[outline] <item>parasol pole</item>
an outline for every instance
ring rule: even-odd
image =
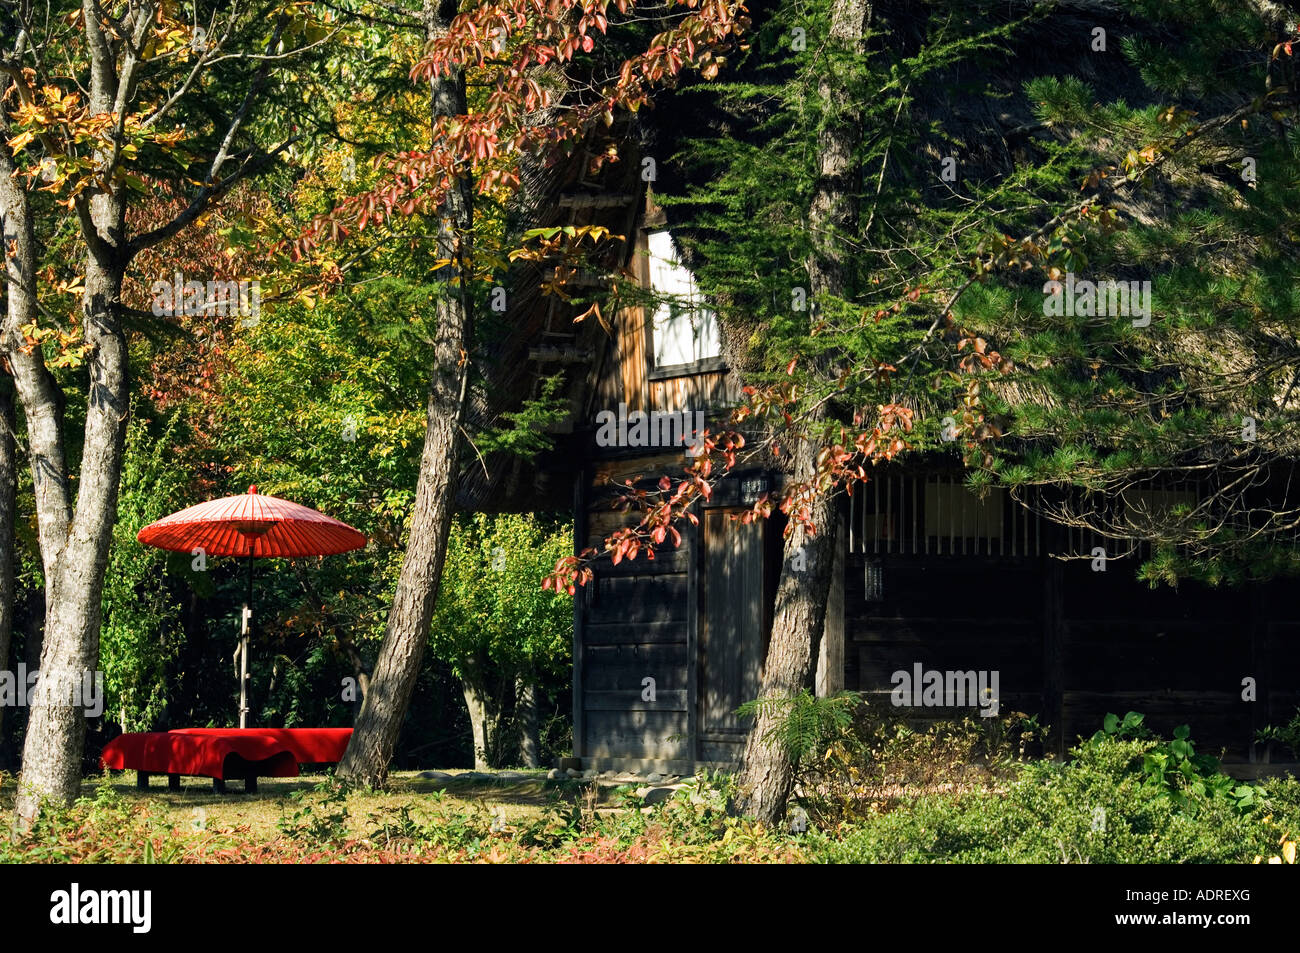
[[[248,659],[252,624],[253,584],[253,544],[250,538],[247,559],[247,576],[246,599],[243,612],[240,652],[240,693],[239,726],[242,729],[248,728],[249,701],[248,697],[249,667]]]

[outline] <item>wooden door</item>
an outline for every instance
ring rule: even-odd
[[[745,526],[730,517],[739,510],[706,510],[702,520],[704,530],[701,563],[698,651],[698,759],[702,761],[736,762],[743,752],[747,723],[735,715],[735,708],[757,697],[764,649],[764,582],[763,561],[765,520]]]

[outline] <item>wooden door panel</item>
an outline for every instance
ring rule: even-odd
[[[743,736],[747,726],[734,713],[738,706],[757,697],[763,640],[763,522],[744,525],[730,518],[734,511],[707,510],[703,518],[704,529],[699,646],[699,731],[702,741],[719,734]]]

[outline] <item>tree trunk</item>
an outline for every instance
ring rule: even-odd
[[[27,195],[16,175],[16,166],[8,150],[0,149],[0,207],[3,211],[6,280],[6,306],[0,340],[8,377],[21,400],[26,424],[45,591],[44,606],[47,623],[54,601],[50,591],[57,573],[57,559],[68,533],[71,510],[62,434],[63,416],[62,394],[45,364],[39,348],[29,348],[22,328],[38,321],[37,276],[38,256],[32,212]],[[64,773],[57,778],[32,776],[29,780],[45,796],[67,797],[79,783],[80,749],[75,752],[76,778]],[[34,814],[35,802],[19,798],[18,826],[25,826]],[[42,630],[41,662],[36,667],[42,670],[45,648],[51,643]],[[29,713],[27,739],[31,738],[31,725],[36,719],[34,710]],[[7,417],[13,418],[12,396],[7,396]],[[0,131],[7,133],[10,126],[0,116]],[[12,557],[12,540],[4,546]]]
[[[786,542],[760,699],[786,699],[812,687],[825,618],[836,549],[836,523],[833,497],[824,492],[811,504],[810,518],[818,535],[812,537],[798,524]],[[819,139],[819,173],[809,211],[808,226],[813,237],[814,253],[807,265],[813,299],[847,296],[851,291],[851,260],[841,239],[852,234],[857,222],[855,152],[862,134],[853,107],[833,68],[823,70],[818,90],[828,115]],[[775,824],[782,818],[794,784],[794,766],[773,733],[784,713],[779,709],[765,708],[758,714],[749,734],[738,781],[738,809],[764,823]],[[862,56],[872,9],[869,0],[837,0],[831,16],[831,48]],[[791,460],[796,482],[813,482],[819,448],[817,440],[807,439],[796,442]],[[812,432],[827,419],[824,405],[805,421]],[[796,564],[793,557],[802,548],[804,559]]]
[[[760,699],[789,699],[804,689],[811,689],[825,620],[836,546],[836,524],[833,498],[822,494],[810,509],[817,535],[811,536],[798,524],[786,542],[772,625],[772,635],[764,667]],[[762,708],[748,735],[738,782],[740,812],[770,825],[780,821],[794,784],[794,767],[773,732],[785,715],[781,709]],[[797,480],[811,472],[819,447],[805,440],[794,453],[798,461]],[[800,563],[792,562],[801,547],[804,555]],[[791,569],[796,563],[805,566],[800,572]]]
[[[457,473],[458,432],[461,416],[457,364],[464,323],[456,318],[440,322],[435,374],[437,378],[428,404],[428,421],[409,539],[384,637],[365,698],[337,776],[348,783],[373,788],[383,783],[420,668],[438,591],[450,525]],[[447,307],[448,315],[461,313],[459,307]]]
[[[537,688],[534,682],[526,675],[516,679],[516,713],[520,728],[520,758],[522,766],[533,769],[541,766],[537,694]]]
[[[486,770],[490,768],[489,750],[495,745],[496,739],[491,736],[493,732],[493,721],[489,712],[486,695],[478,691],[476,687],[465,681],[462,686],[471,724],[475,770]]]
[[[850,268],[853,259],[845,240],[857,240],[859,169],[854,157],[862,137],[859,107],[851,101],[837,66],[832,62],[831,67],[822,69],[817,94],[823,105],[825,119],[818,140],[819,170],[808,214],[808,227],[814,250],[807,263],[812,297],[845,296],[852,292]],[[830,48],[842,55],[861,57],[866,55],[866,36],[871,17],[871,3],[867,0],[836,0],[830,27]]]
[[[6,279],[6,307],[0,341],[9,374],[22,404],[27,432],[44,581],[47,587],[54,577],[56,557],[66,538],[71,512],[71,500],[63,444],[63,397],[38,348],[29,348],[22,328],[39,321],[37,276],[38,256],[33,217],[28,197],[19,183],[16,166],[7,150],[0,149],[0,207],[3,211]],[[0,116],[0,132],[11,131]]]
[[[126,341],[119,322],[121,287],[130,256],[125,245],[125,192],[108,167],[99,168],[109,185],[90,189],[73,202],[86,252],[81,322],[87,353],[88,399],[76,503],[73,509],[62,428],[62,394],[45,365],[41,349],[28,346],[21,326],[36,319],[36,270],[38,259],[30,198],[15,178],[12,153],[0,148],[0,203],[4,206],[8,303],[1,342],[23,407],[28,431],[44,577],[46,614],[36,697],[31,700],[15,809],[16,828],[29,827],[43,802],[70,803],[79,793],[86,726],[78,690],[97,670],[103,582],[116,507],[129,402]],[[84,22],[91,63],[86,104],[92,116],[120,111],[131,94],[144,35],[153,17],[149,7],[134,8],[121,25],[122,76],[116,72],[114,47],[91,3],[84,5]],[[107,150],[99,152],[104,163],[115,161]],[[9,132],[7,119],[0,119],[0,131]]]
[[[20,827],[30,825],[44,800],[70,804],[79,793],[86,724],[75,690],[97,670],[103,584],[116,509],[129,405],[126,341],[117,315],[124,268],[116,255],[105,264],[92,253],[86,271],[86,291],[82,301],[85,335],[89,348],[90,397],[75,512],[65,542],[57,554],[52,578],[47,578],[47,614],[37,697],[31,706],[15,813]],[[100,195],[91,200],[96,225],[105,234],[120,233],[123,206],[115,197]]]
[[[7,373],[0,376],[0,670],[8,670],[15,613],[15,542],[14,538],[17,476],[17,462],[15,395],[13,380]],[[0,705],[0,766],[4,758],[4,724],[5,706]]]
[[[336,776],[348,784],[376,787],[384,781],[422,661],[443,567],[458,477],[459,433],[464,415],[467,363],[464,358],[469,335],[468,270],[460,267],[459,295],[441,297],[436,304],[437,328],[427,412],[427,426],[408,543],[384,637],[367,694]],[[455,182],[444,201],[438,243],[438,256],[461,264],[470,257],[471,191],[467,176]],[[466,112],[464,73],[458,70],[430,81],[433,119]],[[434,1],[426,0],[422,17],[429,41],[447,27]]]

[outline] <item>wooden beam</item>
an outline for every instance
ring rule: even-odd
[[[1052,749],[1063,759],[1066,750],[1064,716],[1064,643],[1066,636],[1066,623],[1064,617],[1064,563],[1044,555],[1043,560],[1043,699],[1042,721],[1052,729]]]
[[[600,193],[567,193],[559,196],[558,203],[559,208],[580,209],[594,209],[615,208],[625,206],[635,201],[636,196],[630,194],[614,193],[610,194]]]
[[[815,694],[819,697],[828,697],[845,689],[845,577],[847,561],[847,534],[843,516],[837,519],[837,533],[831,585],[829,590],[826,613],[815,678]]]
[[[579,270],[565,277],[562,283],[565,288],[587,288],[606,289],[611,285],[611,279],[605,275],[588,271]],[[556,282],[556,268],[549,268],[545,275],[545,281]]]
[[[1250,671],[1245,674],[1255,679],[1255,701],[1250,704],[1251,737],[1246,741],[1251,763],[1255,760],[1254,736],[1257,731],[1270,724],[1272,715],[1270,701],[1272,681],[1269,675],[1270,668],[1269,635],[1269,599],[1266,584],[1252,583],[1250,587],[1251,640],[1250,653]]]
[[[528,360],[540,363],[587,364],[593,360],[594,356],[589,349],[570,348],[545,347],[530,349]]]

